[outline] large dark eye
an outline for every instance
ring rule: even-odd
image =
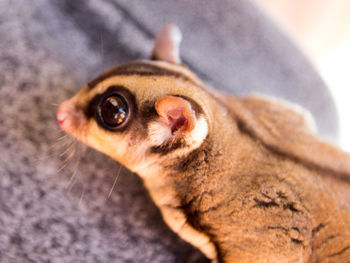
[[[125,99],[122,95],[118,94],[111,94],[100,101],[98,108],[98,121],[106,128],[111,129],[115,129],[124,126],[123,124],[127,121],[129,113],[128,105]]]

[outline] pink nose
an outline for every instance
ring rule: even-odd
[[[61,129],[68,133],[73,135],[75,134],[77,130],[81,130],[82,129],[84,124],[85,124],[84,120],[85,120],[83,113],[80,109],[76,107],[76,105],[74,97],[62,103],[59,107],[56,114],[57,121]]]
[[[76,128],[79,121],[80,117],[79,113],[75,106],[75,103],[73,99],[69,99],[61,104],[58,109],[56,115],[57,121],[61,129],[68,133],[70,133],[74,132],[75,128]]]
[[[63,128],[64,124],[64,123],[68,118],[68,113],[65,109],[64,104],[61,104],[58,109],[56,115],[57,120],[60,127]]]

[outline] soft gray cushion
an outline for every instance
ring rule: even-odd
[[[68,138],[58,139],[61,134],[55,120],[55,113],[58,103],[71,96],[87,82],[110,66],[135,59],[147,58],[150,53],[153,33],[164,24],[170,22],[176,22],[183,30],[184,40],[181,52],[185,62],[211,85],[234,94],[257,92],[276,95],[299,103],[311,110],[316,117],[321,134],[329,138],[336,138],[337,122],[334,105],[328,91],[316,73],[297,49],[247,0],[191,1],[65,0],[46,0],[24,1],[2,0],[0,4],[0,178],[0,262],[184,262],[190,257],[195,261],[203,261],[203,257],[190,246],[181,240],[166,227],[138,177],[123,168],[112,195],[107,198],[120,165],[101,154],[75,143],[70,149],[66,144]],[[62,171],[58,172],[73,148],[77,151]],[[63,156],[59,156],[65,149],[70,150]],[[74,174],[73,183],[67,186]]]

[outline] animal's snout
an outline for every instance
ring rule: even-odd
[[[63,102],[59,107],[56,114],[57,121],[61,129],[70,134],[74,133],[80,128],[84,118],[82,111],[76,107],[75,103],[74,98],[68,100]]]

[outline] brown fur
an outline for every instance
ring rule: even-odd
[[[241,263],[268,262],[350,262],[350,155],[316,138],[305,116],[282,104],[256,97],[232,97],[213,91],[208,91],[197,77],[184,67],[163,62],[143,62],[143,68],[148,63],[153,68],[163,68],[168,74],[140,74],[138,63],[134,64],[134,74],[119,74],[118,69],[95,82],[93,88],[87,87],[78,93],[72,101],[77,111],[85,112],[95,96],[102,93],[112,85],[120,85],[129,90],[135,98],[136,104],[135,116],[127,129],[122,132],[107,131],[97,125],[95,119],[86,117],[81,126],[71,133],[92,147],[107,154],[141,176],[153,199],[160,209],[164,219],[172,229],[184,239],[201,249],[212,261]],[[148,130],[150,122],[159,120],[155,110],[146,110],[151,116],[146,116],[143,109],[153,107],[159,99],[171,94],[195,101],[202,112],[196,117],[204,116],[208,126],[207,137],[197,146],[184,144],[168,152],[151,151]]]

